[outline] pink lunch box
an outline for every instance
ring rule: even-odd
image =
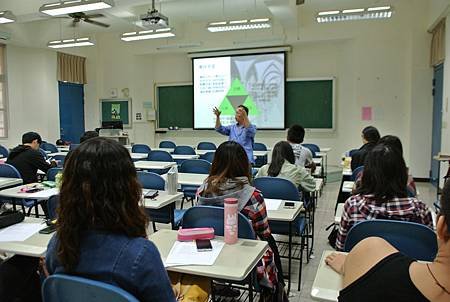
[[[209,239],[209,240],[214,238],[214,228],[206,227],[204,228],[184,228],[186,229],[181,228],[178,230],[177,239],[179,241],[190,241],[198,239],[202,239],[204,240]]]

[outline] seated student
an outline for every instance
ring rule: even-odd
[[[345,202],[340,224],[337,235],[336,246],[337,250],[343,250],[345,241],[347,237],[348,232],[354,224],[360,221],[368,219],[385,219],[409,221],[423,224],[432,228],[432,220],[430,211],[425,204],[413,197],[407,197],[407,171],[405,163],[399,152],[390,146],[382,145],[377,145],[368,154],[365,163],[360,187],[356,190],[356,195],[352,196]]]
[[[65,162],[64,177],[61,185],[58,212],[57,232],[49,242],[46,257],[46,267],[50,274],[61,273],[72,274],[112,284],[120,287],[136,297],[139,301],[175,301],[174,296],[167,273],[163,265],[157,248],[147,237],[146,230],[149,221],[141,204],[142,190],[137,178],[136,171],[128,151],[117,142],[101,137],[90,139],[71,152]]]
[[[382,301],[411,302],[446,302],[450,301],[450,182],[446,181],[441,198],[441,212],[438,217],[436,230],[438,245],[437,255],[432,263],[418,262],[403,254],[383,239],[375,237],[371,237],[363,240],[354,247],[347,256],[335,253],[326,258],[326,263],[337,272],[343,275],[343,287],[337,300],[346,302],[359,301],[375,302]]]
[[[364,165],[365,158],[367,154],[378,142],[380,138],[380,134],[376,128],[372,126],[368,126],[363,129],[362,133],[362,137],[363,145],[358,150],[353,153],[351,160],[351,167],[352,171],[358,167]]]
[[[295,157],[291,145],[285,141],[280,141],[273,147],[271,163],[263,166],[257,171],[256,177],[260,177],[267,176],[284,178],[290,180],[297,187],[301,186],[306,191],[310,192],[315,190],[315,180],[305,168],[295,165]]]
[[[250,177],[250,165],[245,151],[241,145],[233,141],[229,141],[221,144],[216,151],[209,175],[202,186],[197,191],[198,196],[197,200],[199,205],[223,206],[224,199],[232,197],[238,199],[238,208],[240,212],[250,219],[254,230],[259,239],[268,241],[272,238],[267,215],[266,207],[261,193],[249,184]],[[275,289],[278,280],[277,273],[278,269],[275,263],[274,253],[271,246],[261,260],[257,272],[257,277],[261,285],[266,288]]]
[[[35,132],[28,132],[22,135],[22,145],[19,145],[10,152],[8,157],[6,163],[12,165],[18,170],[22,177],[24,185],[38,181],[37,174],[37,169],[47,172],[51,168],[57,166],[57,163],[53,161],[50,163],[47,162],[39,151],[42,140],[39,134]]]
[[[87,131],[83,134],[84,135],[80,137],[80,144],[89,139],[94,138],[99,136],[98,132],[94,131]]]
[[[304,128],[302,126],[295,124],[288,129],[287,136],[287,141],[291,144],[295,157],[295,164],[301,167],[306,167],[311,169],[312,173],[314,173],[316,166],[313,160],[312,152],[307,148],[302,146],[301,143],[303,143],[305,132]]]

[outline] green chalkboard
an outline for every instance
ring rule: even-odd
[[[131,127],[131,99],[100,99],[101,107],[101,121],[122,121],[125,127]]]
[[[167,128],[176,126],[180,128],[193,128],[193,88],[192,84],[185,84],[187,85],[165,86],[161,86],[157,87],[158,113],[158,128]]]
[[[333,98],[334,90],[333,79],[295,80],[288,79],[286,83],[286,89],[285,126],[289,127],[294,124],[302,124],[305,128],[322,129],[326,129],[330,130],[334,128],[333,118],[334,119],[333,109],[334,110]],[[159,86],[157,85],[156,89],[158,104],[158,128],[167,128],[171,126],[177,126],[181,128],[193,128],[193,89],[192,84],[184,84],[186,85]]]

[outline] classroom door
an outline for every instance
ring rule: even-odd
[[[440,151],[441,147],[442,116],[443,80],[443,63],[434,68],[433,91],[433,118],[432,141],[432,148],[431,157],[435,156]],[[438,180],[438,172],[439,162],[432,159],[431,162],[431,173],[430,177],[433,184],[436,185]]]
[[[77,84],[65,82],[59,82],[59,103],[60,125],[60,135],[63,140],[69,141],[75,143],[79,143],[79,139],[85,131],[84,122],[84,86],[81,84]]]

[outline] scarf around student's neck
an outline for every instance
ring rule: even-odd
[[[223,182],[219,183],[214,183],[214,180],[212,184],[216,186],[214,192],[210,192],[210,190],[207,190],[209,184],[206,182],[199,188],[198,193],[199,191],[198,204],[200,205],[204,205],[223,206],[225,198],[234,198],[238,199],[238,210],[241,211],[246,205],[256,189],[250,185],[247,177],[235,177],[237,178],[227,179]]]

